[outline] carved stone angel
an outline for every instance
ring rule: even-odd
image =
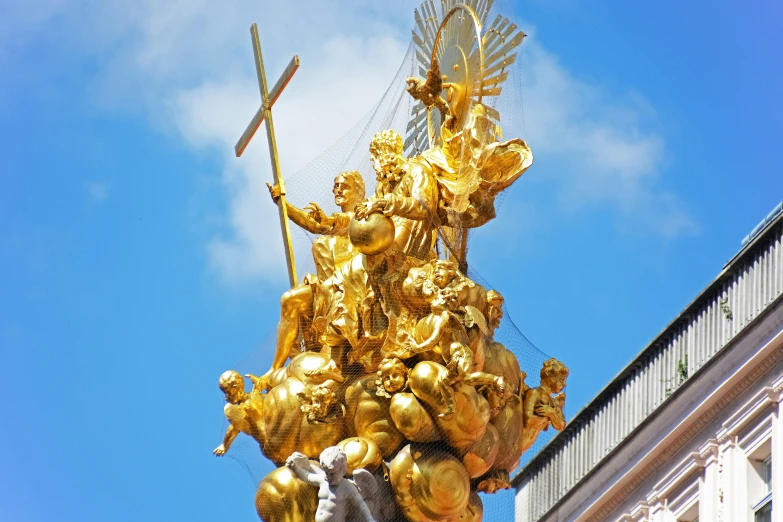
[[[347,457],[341,448],[333,446],[324,450],[320,456],[320,468],[312,464],[305,455],[295,452],[286,460],[286,465],[302,481],[319,488],[318,495],[318,505],[314,522],[345,522],[349,520],[362,520],[368,522],[376,522],[369,505],[374,505],[378,491],[378,487],[372,474],[363,468],[354,471],[352,480],[344,478],[347,471]]]

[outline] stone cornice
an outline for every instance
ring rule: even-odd
[[[635,491],[651,476],[669,461],[709,424],[717,418],[719,414],[770,369],[783,359],[783,346],[779,346],[725,394],[703,414],[698,417],[686,430],[670,444],[651,462],[645,465],[621,490],[614,494],[594,513],[586,520],[590,522],[599,522],[603,520]],[[650,497],[647,502],[651,503]],[[719,438],[717,443],[721,443]]]

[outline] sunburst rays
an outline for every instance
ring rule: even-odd
[[[486,98],[499,96],[508,77],[508,68],[516,60],[516,49],[525,37],[524,33],[506,17],[499,15],[487,26],[488,17],[494,0],[468,0],[461,2],[454,0],[441,0],[439,7],[433,0],[424,0],[418,9],[414,10],[415,25],[412,31],[418,74],[425,78],[434,57],[440,63],[442,74],[454,76],[463,85],[470,103],[484,102],[488,115],[499,130],[500,113],[488,105]],[[429,109],[419,101],[412,108],[404,144],[406,153],[410,156],[416,155],[432,146],[440,131],[440,113],[436,110]]]

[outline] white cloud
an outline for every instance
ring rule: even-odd
[[[274,115],[281,161],[286,173],[296,172],[352,126],[381,97],[404,55],[416,0],[385,4],[363,0],[351,0],[338,4],[313,0],[294,3],[241,0],[228,4],[203,0],[141,0],[116,2],[40,0],[40,14],[24,16],[25,27],[50,22],[53,17],[72,26],[74,48],[97,55],[103,65],[97,83],[101,99],[115,109],[129,103],[143,108],[156,128],[175,134],[193,149],[222,152],[222,177],[229,201],[225,231],[207,244],[216,271],[228,282],[285,277],[277,214],[263,183],[271,178],[264,130],[259,132],[241,160],[233,157],[233,145],[260,104],[248,28],[253,18],[259,22],[269,84],[273,84],[293,54],[299,53],[302,65],[276,105]],[[629,95],[619,99],[598,86],[573,77],[535,38],[527,38],[516,67],[524,67],[517,86],[524,99],[509,95],[504,105],[524,102],[525,130],[513,124],[521,109],[503,111],[507,137],[525,135],[538,157],[559,167],[548,171],[557,181],[561,206],[583,211],[609,204],[624,219],[628,218],[665,237],[694,231],[695,225],[675,195],[657,186],[667,151],[660,133],[654,126],[654,112],[641,98]]]
[[[265,131],[259,130],[242,158],[236,159],[232,148],[260,103],[248,27],[253,12],[259,10],[254,2],[243,2],[228,9],[210,2],[150,4],[138,25],[142,35],[132,55],[126,58],[160,87],[155,90],[165,99],[166,123],[172,124],[186,143],[196,149],[212,148],[224,154],[223,178],[230,204],[226,218],[228,231],[210,240],[208,247],[214,267],[224,280],[237,283],[251,279],[279,280],[286,278],[276,207],[270,202],[265,183],[271,179]],[[272,86],[293,54],[298,52],[302,65],[273,109],[279,155],[286,175],[297,171],[355,123],[384,92],[408,44],[397,38],[392,28],[371,18],[359,19],[364,1],[337,9],[321,2],[304,2],[294,6],[269,6],[259,24],[268,82]],[[360,28],[359,35],[346,36],[336,31]]]
[[[539,159],[543,158],[558,169],[550,169],[548,174],[556,177],[560,186],[558,195],[562,208],[578,209],[610,205],[619,212],[623,224],[628,220],[641,227],[643,232],[651,231],[665,238],[695,232],[698,227],[675,195],[659,186],[661,172],[667,161],[667,150],[660,132],[656,127],[655,112],[638,94],[616,96],[598,86],[574,77],[559,63],[557,58],[531,37],[523,45],[521,64],[525,69],[521,82],[528,141]]]
[[[205,0],[123,1],[108,3],[84,0],[67,4],[52,0],[37,0],[16,16],[28,29],[57,21],[79,27],[68,44],[99,57],[104,65],[96,80],[98,100],[113,111],[143,108],[156,129],[177,134],[193,150],[218,150],[224,159],[222,176],[229,201],[225,232],[207,244],[214,267],[225,280],[235,283],[251,278],[278,279],[285,274],[276,207],[269,200],[265,182],[271,179],[265,132],[260,130],[241,160],[234,157],[232,148],[260,103],[248,25],[254,20],[258,21],[269,84],[273,84],[294,53],[299,53],[302,65],[274,108],[275,126],[280,157],[286,173],[296,172],[360,119],[384,93],[407,47],[406,32],[395,18],[402,12],[398,6],[380,6],[368,0],[349,0],[338,5],[317,0],[260,4],[250,0],[221,4]],[[88,191],[97,201],[107,194],[105,188],[91,183]]]
[[[168,109],[179,133],[187,143],[195,148],[213,148],[223,152],[225,164],[223,176],[231,202],[229,220],[232,230],[227,236],[216,238],[209,245],[214,264],[227,280],[236,281],[262,276],[277,278],[284,276],[283,256],[276,207],[271,204],[265,183],[271,180],[265,130],[259,130],[241,159],[234,158],[233,146],[260,104],[260,97],[255,77],[224,81],[213,81],[176,93]],[[297,172],[364,115],[380,97],[406,51],[402,43],[388,36],[360,38],[338,35],[324,43],[320,50],[311,54],[313,64],[303,64],[273,109],[276,136],[281,163],[288,174]]]

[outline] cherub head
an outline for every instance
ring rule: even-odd
[[[569,374],[568,368],[561,362],[553,358],[551,358],[544,362],[544,363],[540,373],[541,386],[547,388],[553,393],[558,393],[562,391],[566,384],[566,379]]]
[[[320,455],[320,465],[326,476],[327,481],[332,487],[339,485],[347,472],[347,456],[343,450],[336,446],[331,446],[322,451]]]
[[[405,159],[402,155],[403,149],[403,141],[401,135],[394,130],[388,129],[379,132],[374,135],[369,148],[374,169],[376,173],[376,179],[380,182],[387,182],[395,184],[401,179],[404,172]]]
[[[450,260],[446,260],[438,259],[433,262],[433,270],[431,278],[433,282],[438,288],[442,289],[449,285],[457,276],[457,267],[456,263]]]
[[[306,414],[308,423],[322,423],[326,422],[332,408],[337,402],[337,397],[335,392],[326,386],[319,386],[314,388],[305,388],[305,391],[298,393],[297,396],[301,404],[300,408],[302,412]]]
[[[346,171],[337,175],[334,181],[333,191],[335,204],[345,212],[353,209],[357,204],[365,199],[366,191],[364,181],[360,173],[356,171]]]
[[[378,378],[375,382],[376,384],[376,394],[385,397],[390,398],[393,393],[399,392],[405,389],[407,385],[408,369],[398,357],[382,359],[377,372]]]
[[[487,315],[488,325],[493,332],[499,327],[503,316],[503,312],[502,308],[504,301],[504,299],[501,294],[494,290],[489,290],[486,295],[487,305]]]
[[[233,370],[228,370],[221,375],[219,379],[219,386],[221,390],[225,395],[226,401],[233,404],[237,404],[243,401],[247,395],[244,389],[244,379],[239,373]]]

